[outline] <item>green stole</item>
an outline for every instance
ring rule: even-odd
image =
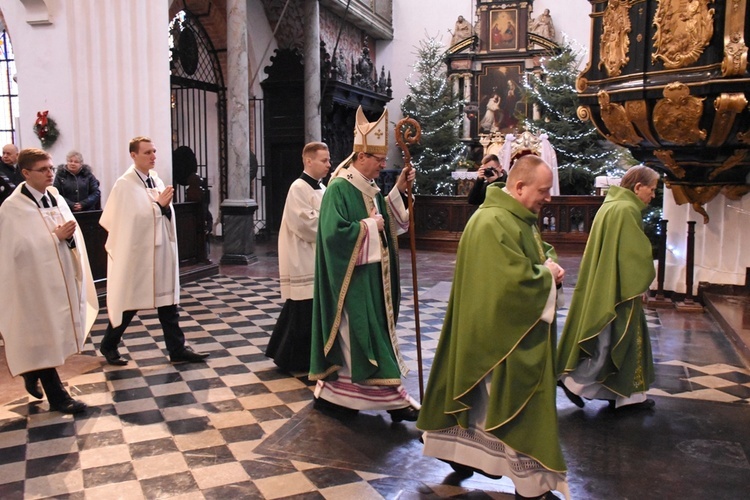
[[[339,369],[344,366],[344,357],[338,342],[339,329],[344,309],[348,315],[351,356],[351,374],[353,382],[368,385],[401,385],[401,376],[408,372],[398,351],[395,324],[399,309],[400,295],[397,230],[390,207],[378,189],[369,185],[357,171],[351,168],[342,171],[340,175],[329,182],[321,204],[317,241],[313,307],[311,363],[309,378],[313,380],[335,380]],[[382,233],[388,246],[381,246],[381,262],[354,266],[367,232],[363,219],[367,219],[375,202],[388,230]]]
[[[560,449],[555,401],[556,397],[554,361],[556,327],[540,319],[555,281],[544,263],[548,257],[556,260],[554,249],[541,241],[536,224],[537,216],[504,191],[501,184],[488,186],[485,201],[467,223],[459,244],[455,274],[444,324],[429,379],[417,426],[424,431],[436,431],[457,426],[469,428],[469,414],[481,385],[489,375],[491,382],[485,429],[515,450],[533,458],[552,471],[565,471],[565,463]]]
[[[620,396],[627,397],[634,393],[646,391],[655,378],[648,330],[640,296],[647,291],[655,276],[651,245],[642,228],[642,211],[647,207],[631,190],[613,186],[609,190],[604,202],[596,215],[581,263],[578,279],[559,346],[557,358],[558,373],[572,372],[583,359],[591,357],[596,351],[599,334],[607,327],[613,332],[609,355],[597,378],[602,385]]]

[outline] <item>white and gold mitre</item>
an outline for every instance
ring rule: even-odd
[[[360,105],[356,112],[354,135],[353,153],[363,152],[365,153],[386,155],[388,151],[388,113],[386,109],[377,121],[369,123]]]
[[[364,114],[361,106],[359,106],[356,112],[354,132],[353,152],[339,164],[332,174],[331,178],[337,177],[342,169],[348,167],[353,160],[357,153],[362,153],[386,155],[388,151],[388,114],[386,109],[378,120],[374,122],[369,122]]]

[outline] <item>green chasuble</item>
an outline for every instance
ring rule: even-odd
[[[609,190],[602,206],[596,214],[581,263],[578,279],[559,346],[557,360],[558,374],[574,371],[581,361],[595,355],[600,334],[608,328],[612,335],[609,353],[596,381],[619,396],[628,397],[634,393],[645,392],[654,379],[653,363],[649,336],[641,296],[649,287],[655,276],[651,245],[642,228],[642,211],[647,207],[631,190],[613,186]]]
[[[554,359],[556,333],[554,325],[541,319],[554,285],[552,274],[543,264],[548,257],[557,260],[553,248],[542,241],[536,226],[537,217],[502,189],[502,184],[487,187],[485,201],[467,223],[459,244],[454,280],[443,327],[417,425],[423,431],[438,431],[457,426],[469,428],[469,415],[487,376],[491,382],[485,429],[514,450],[534,458],[548,470],[565,472],[565,463],[560,449],[557,422]]]
[[[352,382],[367,385],[401,385],[401,375],[407,371],[398,353],[395,326],[400,300],[397,236],[397,229],[388,203],[378,189],[366,183],[361,175],[351,167],[329,182],[321,204],[317,240],[314,288],[310,380],[335,380],[339,369],[345,365],[339,341],[339,329],[344,311],[348,314],[351,357]],[[377,204],[379,213],[383,215],[386,231],[378,235],[387,243],[381,246],[381,262],[355,265],[367,235],[366,225],[362,220],[368,218],[374,200]]]

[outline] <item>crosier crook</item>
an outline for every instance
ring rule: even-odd
[[[424,396],[424,384],[419,311],[416,254],[415,230],[412,191],[412,183],[407,183],[407,190],[406,194],[409,217],[409,231],[411,255],[413,286],[413,305],[415,320],[415,330],[416,338],[420,403]],[[404,168],[413,168],[411,161],[411,154],[407,145],[418,143],[421,137],[421,127],[417,121],[407,116],[397,123],[395,129],[395,140],[402,152],[404,160]]]

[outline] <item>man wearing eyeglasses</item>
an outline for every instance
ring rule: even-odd
[[[72,414],[85,411],[87,407],[84,402],[73,399],[65,388],[56,370],[72,354],[80,352],[98,313],[98,304],[83,237],[67,204],[52,185],[55,170],[49,154],[39,149],[23,149],[18,156],[19,170],[25,179],[0,208],[0,255],[13,256],[13,263],[0,267],[0,302],[5,307],[0,317],[0,331],[4,339],[7,363],[12,375],[22,374],[28,394],[40,399],[46,394],[51,410]]]
[[[321,203],[317,241],[314,292],[310,379],[316,381],[316,409],[336,411],[339,415],[354,416],[360,410],[387,410],[394,422],[417,420],[420,405],[410,397],[401,383],[408,370],[400,354],[395,328],[400,302],[400,288],[397,235],[408,230],[409,219],[403,196],[414,179],[414,172],[411,168],[402,170],[391,192],[385,198],[374,181],[386,166],[388,124],[386,111],[376,122],[369,123],[360,106],[357,112],[353,152],[335,171]]]

